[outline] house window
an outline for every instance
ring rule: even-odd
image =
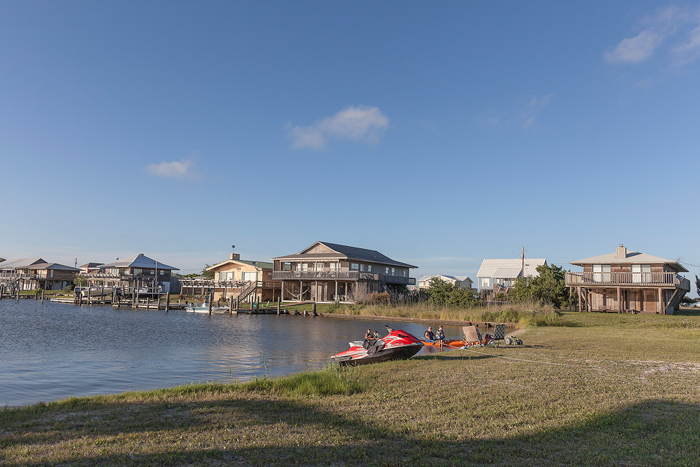
[[[363,271],[363,273],[365,269],[365,265],[364,264],[360,264],[360,271]]]
[[[308,271],[308,264],[306,263],[302,263],[301,266],[301,270],[304,271]]]
[[[392,267],[391,270],[391,275],[394,276],[395,274],[395,268]]]
[[[385,274],[388,275],[389,273],[389,267],[386,267],[385,270]]]
[[[339,269],[338,266],[339,266],[338,263],[330,263],[330,269],[331,271],[335,271]]]
[[[350,269],[351,271],[355,271],[359,270],[359,264],[357,263],[350,263]]]
[[[611,265],[594,264],[592,267],[593,271],[593,282],[610,282]]]
[[[482,278],[481,281],[481,286],[482,288],[486,288],[490,287],[490,283],[489,278]]]
[[[367,271],[370,272],[372,271],[372,265],[367,265]]]
[[[632,275],[632,283],[645,283],[652,282],[651,273],[651,265],[637,265],[633,264],[631,267]]]

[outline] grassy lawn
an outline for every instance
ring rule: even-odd
[[[442,465],[614,465],[625,466],[700,465],[700,315],[671,316],[563,313],[560,326],[532,327],[520,334],[525,346],[450,351],[407,360],[347,369],[328,367],[322,371],[232,385],[206,384],[142,393],[75,399],[17,409],[0,410],[0,466],[41,465],[383,465],[387,466]]]

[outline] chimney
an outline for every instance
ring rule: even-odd
[[[240,260],[240,254],[237,254],[232,251],[232,252],[230,255],[230,259],[233,260]],[[235,248],[235,245],[232,245],[232,250],[236,249]]]
[[[619,259],[625,259],[627,256],[627,249],[621,244],[617,247],[616,254],[616,258]]]

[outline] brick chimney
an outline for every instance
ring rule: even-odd
[[[616,254],[616,258],[619,259],[625,259],[627,256],[627,249],[621,244],[617,247]]]

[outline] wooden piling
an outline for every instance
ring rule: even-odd
[[[208,306],[208,310],[210,316],[212,312],[213,300],[213,292],[212,292],[207,295],[209,295]]]
[[[149,293],[146,298],[146,309],[149,310],[150,308],[150,304],[151,298]]]
[[[233,313],[233,296],[231,296],[229,300],[229,311],[232,316]]]
[[[88,283],[87,292],[87,304],[89,305],[91,304],[91,300],[90,287]]]
[[[277,300],[277,315],[279,316],[281,313],[281,297],[278,297]]]
[[[165,311],[167,314],[169,310],[170,296],[170,292],[167,292],[166,295]]]
[[[41,292],[41,302],[43,305],[44,301],[44,289],[42,289]]]

